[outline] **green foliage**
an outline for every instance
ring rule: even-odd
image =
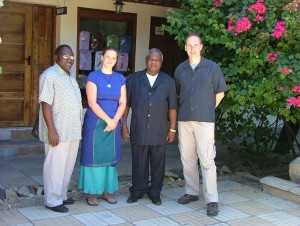
[[[289,107],[286,100],[292,97],[297,97],[300,92],[293,92],[292,88],[299,85],[300,77],[300,52],[299,11],[295,8],[283,8],[289,4],[300,4],[299,0],[283,0],[279,1],[269,0],[262,1],[267,9],[263,21],[254,21],[258,13],[254,10],[248,10],[249,6],[256,4],[257,0],[225,0],[221,2],[217,0],[181,0],[181,10],[168,10],[168,25],[162,28],[176,37],[180,47],[184,46],[185,37],[192,32],[200,35],[204,46],[202,55],[215,61],[220,65],[225,76],[229,89],[220,107],[217,122],[219,137],[228,144],[231,150],[237,151],[250,161],[249,154],[261,159],[270,153],[278,136],[277,129],[281,122],[289,121],[296,123],[300,118],[300,107]],[[236,20],[247,17],[251,24],[251,29],[237,34],[233,31],[228,31],[229,21],[233,15],[235,19],[232,25],[236,26]],[[279,21],[284,21],[285,32],[278,38],[272,36],[276,25]],[[269,53],[279,53],[275,60],[270,60]],[[292,69],[291,73],[282,73],[281,68]],[[217,2],[218,6],[213,5]]]

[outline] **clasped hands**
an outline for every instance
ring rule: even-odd
[[[110,120],[106,121],[107,124],[104,130],[104,132],[110,132],[115,129],[116,129],[117,125],[118,125],[118,121],[114,119],[108,119]]]

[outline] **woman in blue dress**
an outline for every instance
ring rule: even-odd
[[[80,176],[78,186],[81,189],[88,195],[86,199],[88,205],[94,206],[98,205],[97,197],[100,195],[101,198],[112,204],[118,202],[110,195],[114,192],[118,190],[118,177],[116,169],[116,163],[120,160],[121,156],[120,150],[121,148],[121,124],[120,120],[124,112],[126,105],[126,94],[125,81],[123,75],[112,70],[117,61],[118,51],[113,47],[107,47],[103,52],[101,57],[103,64],[101,69],[90,73],[87,80],[86,89],[88,102],[88,106],[84,119],[82,138],[80,168]]]

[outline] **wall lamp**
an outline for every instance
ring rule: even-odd
[[[124,2],[123,4],[122,0],[116,0],[116,2],[114,2],[115,8],[116,15],[117,14],[121,14],[122,13]]]

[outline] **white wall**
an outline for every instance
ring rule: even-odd
[[[114,4],[115,0],[13,0],[13,2],[18,2],[53,6],[57,6],[57,1],[60,6],[66,6],[68,9],[68,14],[66,15],[57,16],[56,27],[57,25],[56,34],[57,36],[56,41],[57,45],[63,44],[65,43],[71,46],[73,50],[75,55],[77,50],[77,8],[80,7],[87,8],[100,9],[114,11]],[[166,17],[166,12],[169,7],[162,7],[158,6],[135,3],[124,2],[123,12],[133,13],[137,13],[136,49],[135,66],[135,70],[141,70],[145,68],[145,56],[149,46],[151,16],[162,17]],[[4,0],[4,3],[8,0]],[[75,69],[76,65],[73,66]]]

